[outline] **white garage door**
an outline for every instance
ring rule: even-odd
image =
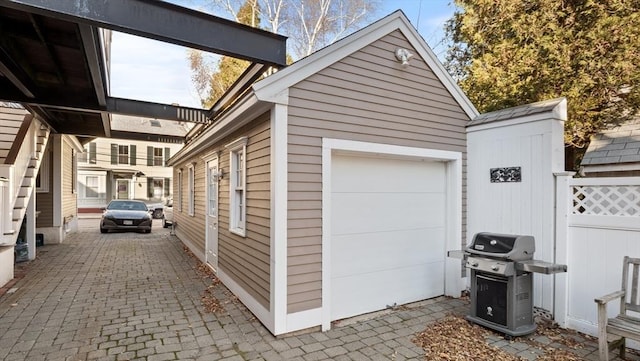
[[[331,204],[331,319],[335,320],[382,309],[394,304],[398,305],[444,294],[445,228],[445,195],[446,187],[445,164],[441,162],[406,160],[340,155],[332,155]]]

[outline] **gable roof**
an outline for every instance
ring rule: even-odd
[[[273,102],[281,102],[280,96],[286,92],[288,88],[342,59],[356,52],[386,35],[398,30],[403,34],[412,45],[418,54],[432,70],[444,86],[448,90],[470,119],[476,118],[478,112],[462,90],[444,68],[428,45],[412,25],[401,10],[397,10],[389,15],[326,47],[317,51],[268,77],[259,81],[252,86],[258,100]]]
[[[581,166],[606,165],[611,165],[633,163],[640,162],[640,116],[636,116],[627,122],[604,130],[593,136],[585,154],[581,162]]]
[[[566,108],[566,98],[560,97],[561,98],[556,98],[504,109],[478,115],[478,116],[474,118],[468,123],[467,127],[494,122],[535,115],[552,111],[563,111],[557,107],[564,104]],[[558,119],[566,120],[562,114],[558,113]]]

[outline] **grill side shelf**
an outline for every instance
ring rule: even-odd
[[[553,274],[558,273],[567,272],[567,265],[558,264],[537,260],[528,260],[524,261],[520,261],[516,262],[515,266],[517,270],[522,271],[536,273],[549,274]]]

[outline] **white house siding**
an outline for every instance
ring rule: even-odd
[[[177,177],[177,170],[182,169],[183,178],[182,201],[182,211],[174,204],[174,215],[177,225],[176,231],[179,237],[195,246],[200,258],[204,257],[205,245],[205,165],[201,157],[212,152],[219,152],[219,167],[226,174],[219,182],[219,202],[218,265],[221,271],[228,275],[268,310],[270,301],[270,131],[269,114],[264,114],[208,149],[195,155],[181,164],[174,166],[174,177]],[[229,152],[224,146],[243,136],[248,136],[246,165],[247,169],[247,188],[246,201],[247,207],[246,238],[229,232]],[[196,208],[194,217],[188,216],[188,186],[187,165],[195,161],[196,198]]]
[[[292,313],[321,307],[321,266],[322,193],[322,137],[462,152],[466,154],[465,126],[469,119],[467,115],[421,58],[417,54],[406,68],[400,67],[394,56],[395,49],[399,47],[410,49],[413,54],[417,53],[400,31],[396,31],[293,86],[289,91],[288,126],[288,277],[287,312]]]

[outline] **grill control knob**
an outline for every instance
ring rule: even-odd
[[[497,271],[499,270],[499,266],[494,264],[494,265],[491,266],[491,268],[493,271]]]
[[[469,264],[473,267],[478,267],[479,265],[480,264],[476,261],[474,261]]]

